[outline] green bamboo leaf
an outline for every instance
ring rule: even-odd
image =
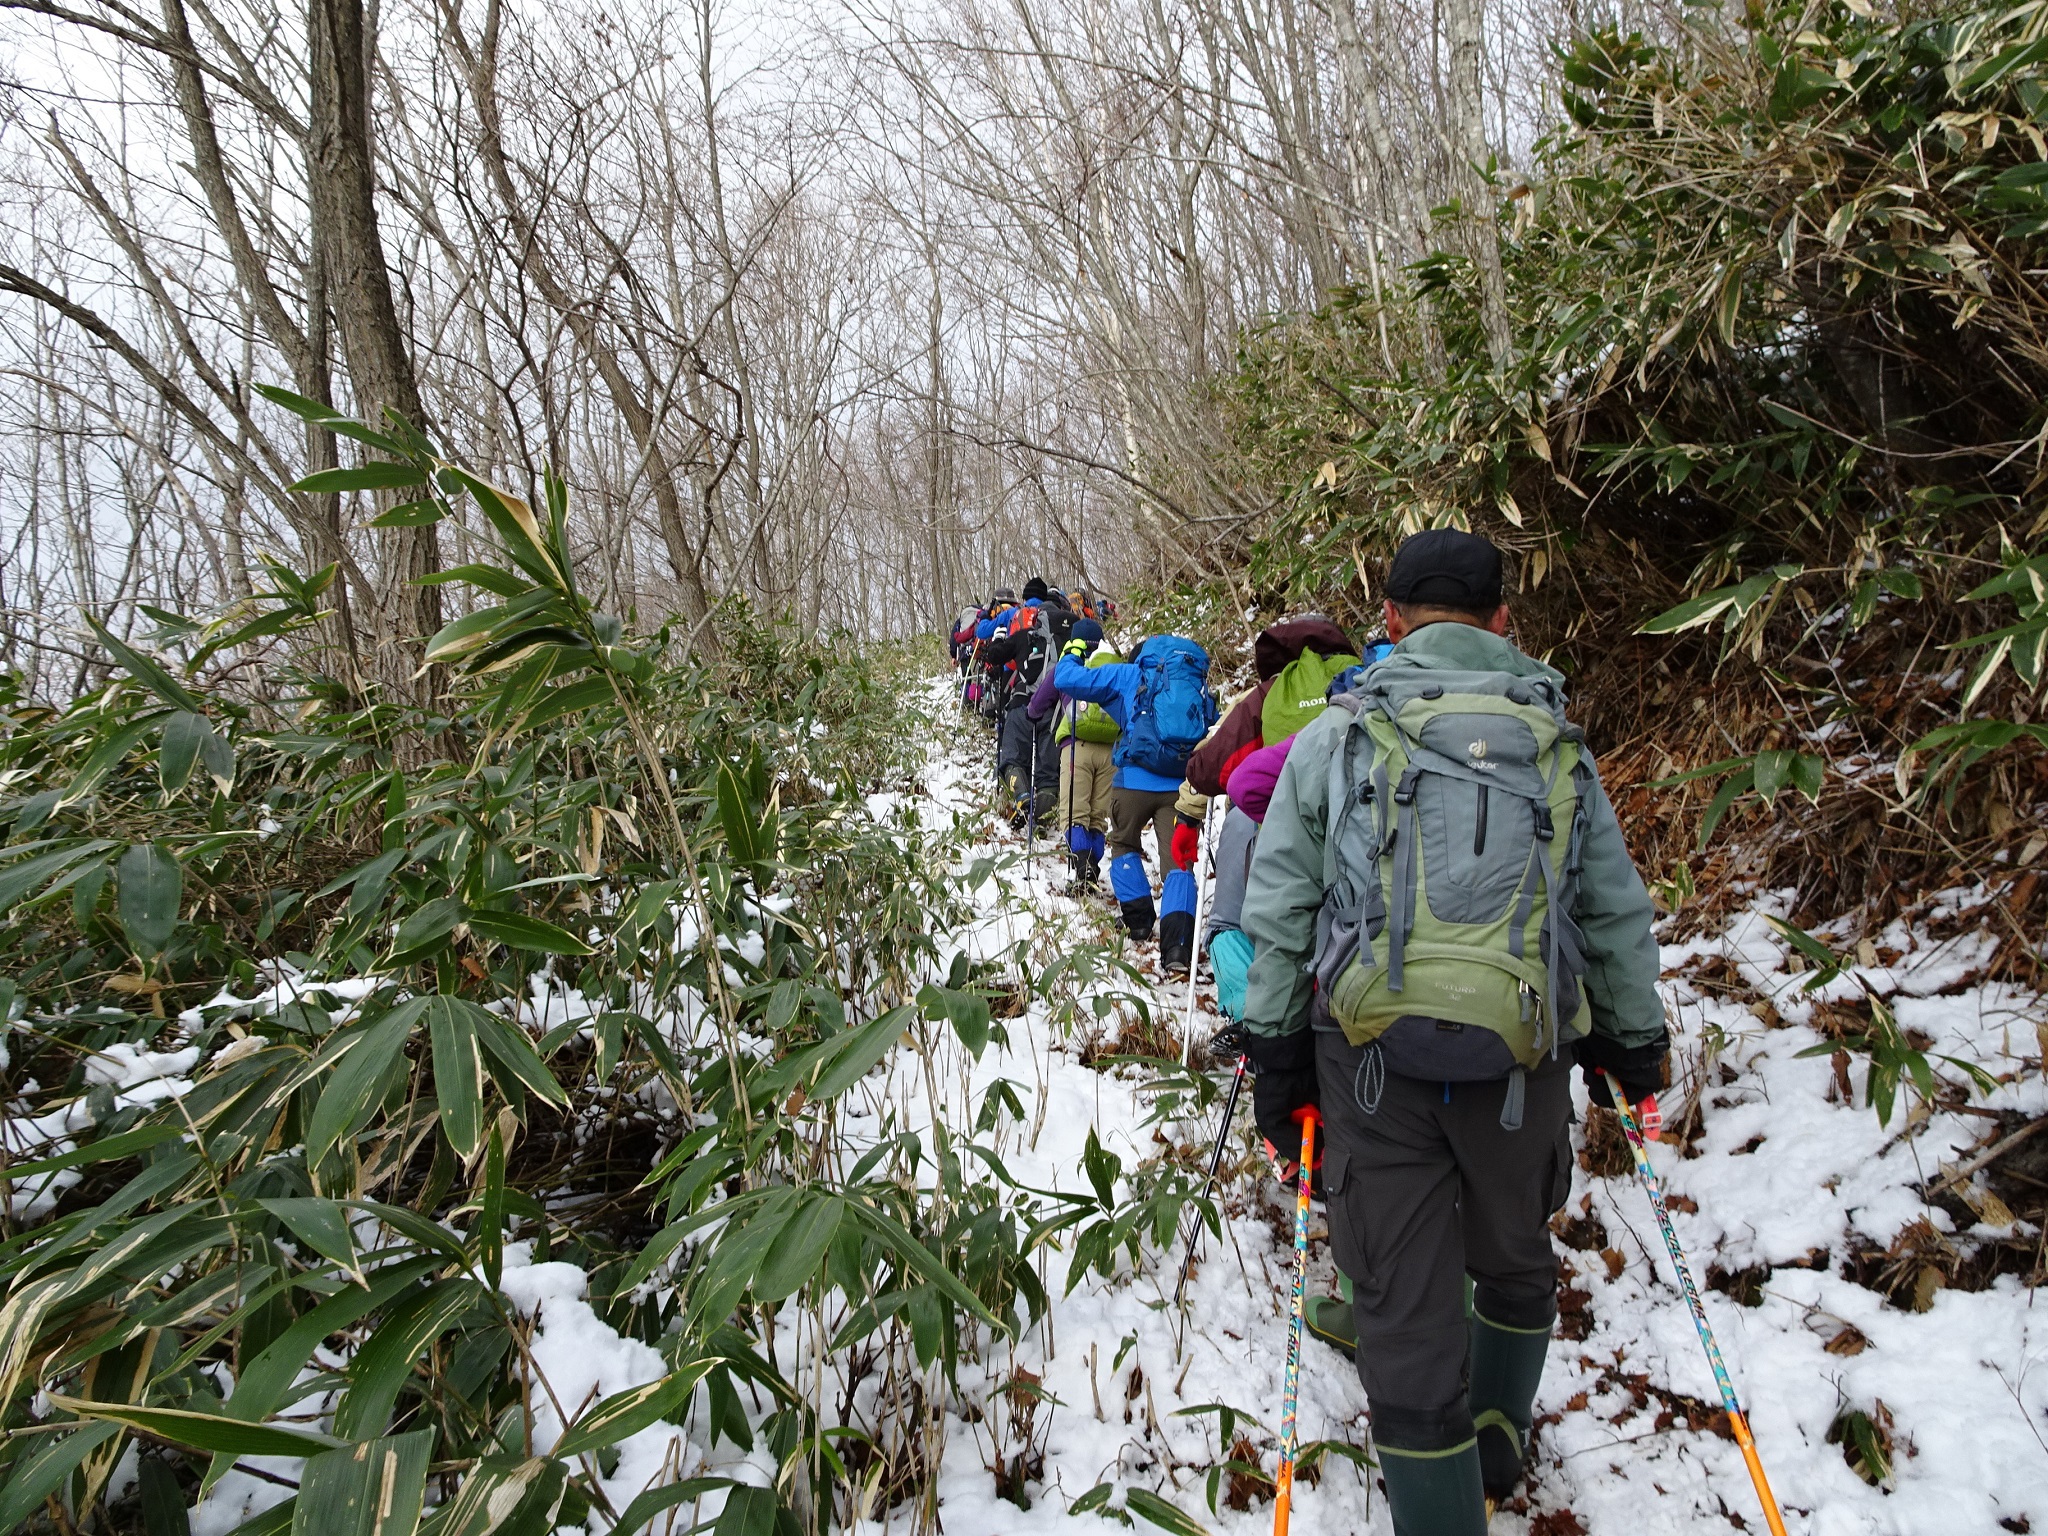
[[[990,1039],[991,1013],[988,999],[979,993],[927,984],[919,993],[919,1001],[929,1017],[946,1017],[970,1054],[978,1060]]]
[[[256,640],[304,629],[315,621],[313,614],[290,607],[280,607],[257,617],[209,641],[196,655],[193,662],[195,668],[216,655]]]
[[[337,411],[335,407],[271,385],[255,384],[256,391],[267,399],[299,416],[310,424],[363,443],[395,456],[404,456],[409,450],[397,438],[374,430],[362,423]]]
[[[337,1444],[328,1436],[191,1410],[90,1401],[52,1392],[47,1395],[55,1405],[82,1416],[122,1425],[189,1448],[235,1456],[309,1457]]]
[[[43,1437],[29,1453],[17,1459],[4,1486],[0,1486],[0,1529],[17,1531],[25,1529],[30,1516],[43,1507],[46,1498],[57,1491],[90,1453],[121,1432],[122,1426],[111,1421],[97,1421],[66,1434]]]
[[[1069,1505],[1067,1513],[1071,1515],[1103,1511],[1115,1492],[1115,1484],[1107,1482],[1096,1485],[1082,1494]]]
[[[721,1477],[699,1477],[650,1489],[637,1496],[623,1511],[614,1530],[622,1536],[635,1536],[659,1515],[678,1504],[700,1498],[706,1493],[723,1488],[733,1488],[739,1486],[733,1479]]]
[[[308,1166],[316,1166],[342,1137],[354,1135],[371,1117],[392,1080],[410,1068],[403,1046],[425,1007],[425,999],[415,998],[400,1004],[375,1020],[349,1026],[342,1034],[355,1040],[334,1068],[318,1098],[306,1132],[305,1156]]]
[[[410,463],[399,461],[373,461],[358,466],[323,470],[304,477],[292,485],[291,490],[311,494],[322,494],[407,488],[427,483],[426,471]]]
[[[386,850],[374,858],[336,878],[315,893],[315,899],[322,898],[346,887],[353,887],[348,910],[352,920],[377,909],[388,886],[390,878],[407,859],[409,850],[402,845]]]
[[[74,804],[96,791],[146,735],[156,730],[168,711],[158,710],[132,720],[102,741],[64,791],[58,806]]]
[[[435,1431],[425,1429],[328,1451],[307,1462],[292,1523],[292,1536],[412,1536],[419,1522]]]
[[[361,1438],[385,1427],[420,1354],[465,1312],[487,1297],[482,1285],[471,1278],[444,1280],[409,1296],[395,1308],[350,1361],[347,1371],[349,1384],[334,1418],[335,1432],[347,1438]]]
[[[186,785],[198,760],[202,741],[213,730],[203,714],[182,710],[169,716],[164,723],[159,751],[159,777],[166,795],[174,794]]]
[[[736,1485],[731,1490],[724,1506],[712,1527],[712,1536],[775,1536],[778,1502],[775,1492],[771,1489],[747,1485]]]
[[[580,713],[615,702],[617,696],[609,677],[598,675],[552,689],[539,698],[520,719],[519,725],[522,730],[535,730],[567,715]]]
[[[429,660],[447,660],[484,645],[493,630],[507,619],[506,609],[501,606],[490,606],[473,611],[447,623],[428,641],[423,654]]]
[[[137,651],[114,635],[98,620],[87,616],[86,622],[98,640],[134,678],[175,709],[196,713],[203,712],[202,701],[174,677],[161,664]]]
[[[317,1253],[349,1271],[357,1270],[359,1259],[345,1206],[336,1200],[313,1197],[261,1198],[257,1203],[285,1224],[296,1238]]]
[[[467,1009],[455,997],[436,995],[426,1004],[434,1066],[434,1090],[451,1148],[466,1162],[473,1158],[482,1140],[484,1126],[483,1103],[483,1065],[474,1024]]]
[[[1207,1528],[1178,1508],[1155,1493],[1142,1488],[1132,1488],[1126,1491],[1126,1508],[1133,1514],[1177,1536],[1209,1536]]]
[[[92,853],[103,853],[118,845],[109,840],[95,840],[60,847],[11,864],[0,870],[0,910],[11,909],[34,892],[45,886],[58,874]]]
[[[566,1486],[567,1467],[553,1457],[533,1457],[522,1460],[488,1454],[481,1459],[449,1503],[428,1516],[422,1527],[423,1536],[546,1536],[553,1530]],[[623,1522],[615,1528],[622,1536],[630,1536],[635,1528]]]
[[[588,955],[594,952],[587,943],[557,925],[520,913],[472,909],[465,916],[472,933],[487,940],[523,951],[572,956]]]
[[[716,790],[721,824],[734,860],[742,865],[762,862],[763,853],[758,845],[756,824],[748,805],[746,791],[735,768],[729,763],[720,763],[716,776]]]
[[[803,1191],[797,1206],[759,1266],[751,1286],[757,1302],[776,1302],[794,1294],[816,1274],[839,1228],[846,1203],[836,1195],[813,1184]]]
[[[764,1081],[779,1091],[784,1087],[801,1086],[810,1100],[823,1101],[844,1092],[881,1062],[896,1045],[915,1009],[907,1005],[890,1010],[865,1024],[838,1033],[817,1044],[792,1053],[765,1075]]]
[[[1772,749],[1759,752],[1754,759],[1753,787],[1767,806],[1774,805],[1776,795],[1791,778],[1793,753],[1785,749]]]
[[[979,1298],[906,1229],[892,1217],[877,1208],[856,1199],[847,1198],[847,1214],[955,1303],[995,1330],[1008,1334],[1009,1327],[989,1311]]]
[[[1746,769],[1725,781],[1710,804],[1702,823],[1699,841],[1699,849],[1703,852],[1720,821],[1738,798],[1753,789],[1754,771]]]
[[[478,674],[505,669],[523,660],[543,646],[558,647],[568,652],[589,651],[588,641],[580,633],[560,625],[541,624],[496,638],[464,662],[466,670]]]
[[[1827,761],[1819,755],[1800,752],[1794,754],[1791,766],[1791,783],[1809,802],[1817,804],[1824,784]]]
[[[654,1382],[611,1395],[594,1406],[566,1430],[552,1451],[556,1457],[570,1457],[608,1447],[655,1423],[675,1417],[700,1382],[719,1361],[714,1357],[698,1360]]]
[[[201,760],[217,792],[224,795],[231,790],[236,776],[236,756],[234,748],[225,735],[210,727],[200,742]]]
[[[559,591],[564,587],[563,577],[545,551],[544,538],[530,507],[523,501],[458,468],[451,468],[442,474],[444,485],[450,482],[468,492],[499,534],[511,559],[543,586]]]
[[[182,905],[183,867],[175,855],[161,843],[134,844],[122,855],[116,867],[116,891],[119,916],[133,951],[146,958],[161,954],[176,930]]]
[[[251,1422],[261,1421],[275,1412],[321,1343],[378,1308],[383,1308],[442,1266],[436,1258],[415,1258],[372,1271],[367,1286],[348,1285],[294,1320],[286,1330],[270,1341],[254,1359],[244,1361],[225,1411],[233,1418]]]
[[[1743,287],[1740,267],[1731,263],[1718,296],[1715,311],[1715,329],[1723,345],[1732,349],[1735,342],[1737,323],[1740,313]]]
[[[190,1536],[190,1520],[182,1489],[175,1474],[165,1461],[156,1457],[140,1458],[137,1470],[138,1490],[146,1536]]]
[[[796,1191],[786,1185],[768,1192],[754,1213],[741,1224],[729,1224],[713,1245],[699,1256],[697,1272],[692,1276],[689,1292],[689,1316],[693,1322],[723,1323],[746,1292],[769,1248],[782,1232],[795,1207]]]
[[[299,416],[310,424],[324,426],[337,414],[335,407],[274,385],[258,383],[253,386],[257,393],[274,403]]]
[[[227,1536],[288,1536],[296,1513],[297,1494],[295,1494],[235,1527]]]
[[[492,1074],[509,1101],[517,1101],[520,1086],[556,1107],[567,1108],[567,1095],[536,1052],[522,1029],[470,1005],[474,1010],[472,1017],[479,1040],[494,1065]]]
[[[395,965],[411,963],[425,957],[441,946],[463,918],[462,904],[455,897],[444,896],[433,898],[419,906],[402,921],[394,938],[388,964]]]
[[[402,503],[371,519],[370,526],[380,528],[427,526],[438,522],[446,516],[448,510],[441,502],[431,499],[421,499]]]
[[[93,1141],[65,1153],[29,1162],[9,1164],[6,1171],[7,1177],[16,1180],[69,1167],[123,1158],[187,1134],[183,1125],[152,1124]]]

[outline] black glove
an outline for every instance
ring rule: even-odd
[[[1304,1028],[1288,1035],[1276,1036],[1246,1030],[1243,1043],[1253,1074],[1253,1101],[1255,1121],[1260,1132],[1288,1162],[1298,1161],[1302,1130],[1292,1117],[1297,1110],[1308,1105],[1320,1109],[1313,1035]]]
[[[1661,1029],[1652,1041],[1629,1047],[1596,1032],[1575,1043],[1574,1052],[1594,1106],[1611,1109],[1614,1105],[1605,1074],[1610,1073],[1619,1081],[1630,1104],[1635,1105],[1669,1084],[1669,1033]]]

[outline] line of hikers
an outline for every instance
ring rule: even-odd
[[[1152,822],[1163,880],[1156,924],[1163,971],[1184,976],[1192,960],[1196,864],[1210,797],[1229,798],[1211,858],[1216,886],[1202,936],[1223,1013],[1240,1022],[1258,1128],[1282,1161],[1311,1110],[1325,1127],[1320,1179],[1343,1294],[1311,1309],[1312,1330],[1353,1355],[1371,1405],[1374,1442],[1399,1536],[1476,1536],[1521,1478],[1556,1305],[1557,1266],[1547,1225],[1571,1189],[1569,1067],[1580,1065],[1592,1103],[1609,1107],[1608,1074],[1639,1104],[1668,1079],[1668,1044],[1650,902],[1580,730],[1565,717],[1565,677],[1511,643],[1500,551],[1471,533],[1438,528],[1404,540],[1386,571],[1383,638],[1363,646],[1319,614],[1285,619],[1256,637],[1256,686],[1222,714],[1208,685],[1209,657],[1192,639],[1155,634],[1122,658],[1105,644],[1102,602],[1033,582],[964,613],[952,636],[965,702],[998,728],[998,768],[1016,825],[1060,822],[1077,881],[1093,888],[1104,854],[1125,930],[1142,941],[1156,928],[1141,832]]]

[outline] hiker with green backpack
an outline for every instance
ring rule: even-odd
[[[1328,1139],[1323,1171],[1334,1260],[1353,1285],[1358,1361],[1396,1532],[1403,1536],[1476,1536],[1520,1478],[1556,1305],[1557,1266],[1546,1225],[1571,1188],[1569,1064],[1579,1061],[1595,1103],[1612,1103],[1598,1073],[1611,1072],[1632,1102],[1662,1086],[1669,1057],[1651,905],[1579,730],[1564,718],[1564,677],[1508,642],[1500,554],[1486,539],[1444,528],[1407,539],[1389,567],[1385,616],[1395,648],[1299,733],[1280,773],[1249,873],[1242,923],[1254,946],[1244,1013],[1258,1127],[1279,1148],[1300,1141],[1296,1112],[1317,1107]]]
[[[1059,758],[1060,779],[1057,803],[1065,815],[1068,857],[1074,885],[1081,890],[1094,890],[1099,883],[1114,775],[1113,750],[1121,729],[1099,703],[1085,703],[1060,693],[1055,684],[1056,669],[1047,667],[1027,708],[1034,723],[1056,712],[1052,735]],[[1122,657],[1103,640],[1100,622],[1083,616],[1074,623],[1068,645],[1092,669],[1121,663]]]

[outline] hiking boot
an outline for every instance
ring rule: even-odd
[[[1396,1536],[1484,1536],[1489,1516],[1476,1441],[1468,1437],[1446,1446],[1441,1443],[1470,1421],[1461,1403],[1455,1410],[1417,1414],[1396,1409],[1374,1407],[1373,1414],[1375,1446]]]
[[[1123,925],[1127,934],[1133,941],[1142,942],[1152,938],[1156,923],[1156,911],[1147,874],[1140,855],[1126,852],[1110,862],[1111,885],[1119,904]]]
[[[1476,1430],[1485,1492],[1497,1503],[1512,1493],[1521,1479],[1533,1421],[1533,1403],[1545,1362],[1555,1314],[1547,1303],[1527,1308],[1526,1326],[1511,1326],[1483,1315],[1476,1295],[1470,1321],[1470,1405]],[[1514,1313],[1515,1306],[1489,1294],[1484,1304],[1497,1311]],[[1551,1313],[1538,1322],[1538,1314]]]
[[[1194,911],[1196,904],[1196,889],[1193,877],[1186,870],[1176,869],[1167,874],[1162,890],[1158,921],[1162,970],[1169,977],[1185,977],[1192,962],[1194,935]]]
[[[1358,1342],[1354,1307],[1349,1300],[1340,1296],[1316,1296],[1305,1303],[1304,1319],[1310,1333],[1348,1358],[1355,1360]]]

